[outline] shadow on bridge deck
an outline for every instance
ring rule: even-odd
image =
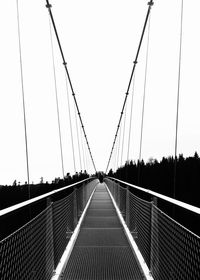
[[[96,279],[100,280],[107,279],[111,280],[124,279],[144,279],[137,261],[125,234],[105,184],[98,184],[92,198],[81,227],[80,232],[63,274],[63,279],[96,280]]]

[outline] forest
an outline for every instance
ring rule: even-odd
[[[185,158],[181,153],[177,158],[176,163],[176,174],[175,171],[175,159],[172,157],[164,157],[159,161],[152,158],[146,163],[142,160],[141,162],[135,162],[131,161],[126,163],[125,165],[121,167],[114,173],[111,169],[108,175],[141,187],[146,188],[151,190],[177,199],[195,206],[200,207],[200,158],[196,151],[194,156],[188,157]],[[175,182],[175,198],[174,195],[174,180]]]
[[[143,160],[140,162],[136,162],[132,161],[126,162],[124,166],[118,168],[116,172],[109,171],[108,176],[116,178],[129,183],[143,187],[170,197],[174,197],[177,199],[195,206],[200,207],[200,157],[196,152],[194,156],[184,157],[181,153],[176,160],[172,157],[164,157],[159,161],[155,159],[150,159],[146,164]],[[86,171],[74,174],[72,177],[68,172],[64,179],[56,178],[50,183],[44,182],[42,177],[39,184],[32,184],[29,186],[25,184],[22,185],[14,181],[12,185],[0,186],[0,210],[28,199],[29,199],[29,188],[30,186],[30,197],[32,198],[62,187],[69,185],[87,178],[89,177]],[[166,213],[194,232],[200,235],[199,222],[199,215],[176,209],[175,214],[174,213],[174,208],[170,205],[164,205],[166,204],[159,200],[158,207]],[[25,209],[26,214],[22,213],[17,213],[16,217],[16,223],[12,223],[14,218],[10,217],[10,222],[6,222],[6,228],[0,234],[0,240],[9,233],[14,231],[19,225],[22,225],[29,220],[28,213]],[[46,207],[46,202],[42,200],[41,205],[37,204],[37,207],[33,207],[32,212],[33,217]],[[96,174],[98,178],[102,181],[102,174]],[[66,191],[65,195],[68,195],[73,189],[73,188]],[[145,199],[147,199],[139,193],[134,191],[136,195],[140,196]],[[0,222],[5,225],[5,221],[3,218]],[[174,191],[174,185],[175,187],[175,194]]]
[[[64,179],[59,178],[59,177],[54,179],[51,183],[45,182],[44,182],[42,176],[39,184],[33,184],[33,183],[29,185],[25,182],[25,184],[21,184],[19,183],[15,180],[12,185],[10,185],[0,186],[0,209],[2,209],[29,199],[29,186],[30,188],[30,198],[32,198],[49,192],[53,190],[58,189],[85,179],[89,177],[89,176],[86,171],[82,172],[82,171],[71,176],[68,172],[64,178]]]

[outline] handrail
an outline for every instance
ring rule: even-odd
[[[140,187],[134,185],[120,180],[115,178],[111,177],[108,176],[109,179],[114,180],[129,186],[136,189],[144,192],[149,194],[153,196],[161,199],[176,205],[193,212],[197,214],[200,214],[200,208],[189,204],[175,199],[169,197],[147,189]]]
[[[54,194],[62,191],[77,185],[86,181],[93,178],[94,177],[91,177],[75,183],[68,186],[63,187],[63,188],[52,191],[42,195],[36,197],[25,201],[14,205],[1,210],[0,211],[0,217],[16,210],[29,205],[40,200],[41,200]]]

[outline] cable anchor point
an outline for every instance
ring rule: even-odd
[[[149,6],[153,6],[154,4],[153,0],[149,1],[148,4]]]
[[[50,1],[45,1],[47,2],[46,7],[46,8],[51,9],[52,7],[52,5],[48,2]]]

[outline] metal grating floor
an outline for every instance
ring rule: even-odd
[[[105,280],[136,279],[134,280],[144,279],[138,264],[127,239],[108,192],[105,185],[99,183],[96,188],[82,224],[80,232],[63,274],[63,279],[70,280]]]

